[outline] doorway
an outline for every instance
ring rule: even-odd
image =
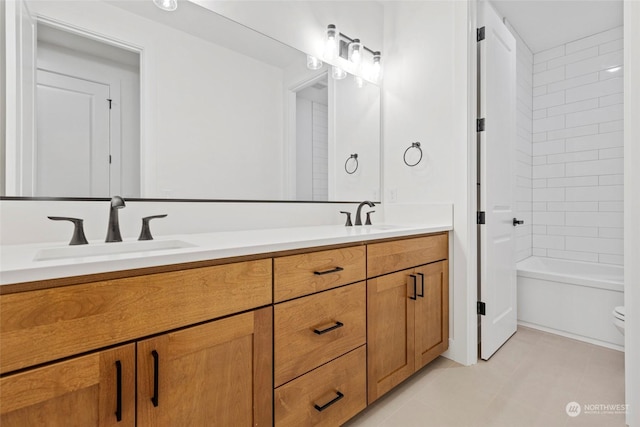
[[[328,75],[325,73],[295,89],[295,99],[296,113],[295,128],[296,142],[295,146],[296,156],[295,180],[296,184],[296,200],[327,201],[329,188],[328,175],[329,162]]]
[[[33,151],[32,187],[34,196],[103,197],[117,194],[139,198],[140,190],[139,166],[140,160],[140,53],[128,50],[45,21],[39,20],[37,24],[36,121],[36,135]]]
[[[517,40],[517,70],[516,137],[513,142],[516,152],[515,168],[510,179],[516,183],[515,217],[525,220],[525,224],[516,228],[514,253],[517,261],[533,256],[551,258],[555,261],[621,265],[623,261],[623,161],[622,2],[594,2],[578,5],[574,2],[492,1],[502,21]],[[518,288],[518,323],[582,339],[552,319],[566,318],[550,311],[546,303],[535,306],[533,301],[548,301],[549,296],[539,295],[540,288]],[[569,300],[558,300],[562,289],[556,288],[552,297],[568,312],[579,313],[570,321],[586,326],[587,320],[578,316],[595,317],[599,312],[607,320],[613,308],[603,306],[588,314]],[[610,327],[614,338],[617,331]],[[608,319],[603,325],[612,326]],[[529,313],[536,313],[535,320]]]

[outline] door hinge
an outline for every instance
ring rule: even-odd
[[[478,301],[477,304],[477,314],[480,315],[486,315],[486,305],[484,302]]]
[[[112,99],[107,99],[107,100],[109,104],[109,109],[112,109]]]
[[[477,224],[481,224],[484,225],[485,223],[485,212],[483,211],[478,211],[477,214]]]
[[[485,39],[485,27],[482,27],[477,29],[477,41],[479,42]]]
[[[109,164],[112,164],[112,157],[113,156],[109,155]]]
[[[485,129],[485,119],[483,118],[479,118],[481,119],[477,119],[477,127],[476,131],[479,132],[483,132]]]

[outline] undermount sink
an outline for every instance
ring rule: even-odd
[[[82,258],[98,256],[139,253],[141,254],[149,252],[165,250],[171,250],[195,247],[193,244],[179,240],[151,240],[147,241],[138,241],[111,243],[95,244],[46,248],[39,250],[34,257],[34,261],[43,261],[61,259]]]

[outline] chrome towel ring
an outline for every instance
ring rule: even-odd
[[[417,165],[421,162],[423,155],[420,142],[412,142],[410,146],[405,150],[403,157],[404,162],[407,166],[412,167],[416,166]],[[414,148],[419,151],[419,157],[416,163],[410,164],[407,160],[407,155],[409,151]]]
[[[358,153],[353,153],[355,154],[351,154],[349,158],[345,161],[345,165],[344,167],[347,174],[354,174],[357,170],[359,165],[358,160]],[[349,166],[348,168],[349,163],[353,158],[353,162],[352,170],[349,170]]]

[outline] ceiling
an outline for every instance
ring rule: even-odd
[[[623,25],[623,0],[495,0],[490,2],[497,10],[511,25],[534,53],[536,53],[616,27]]]

